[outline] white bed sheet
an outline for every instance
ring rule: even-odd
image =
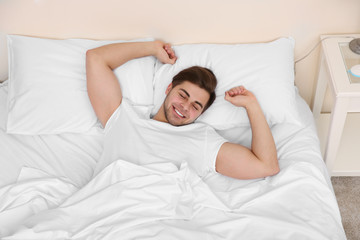
[[[165,239],[314,239],[346,239],[337,203],[326,168],[320,153],[319,143],[310,111],[305,102],[297,95],[297,107],[301,114],[303,126],[288,124],[279,124],[271,127],[277,146],[281,171],[276,176],[253,180],[237,180],[212,173],[201,179],[184,163],[180,169],[171,164],[160,164],[145,166],[138,166],[120,159],[111,164],[82,188],[74,185],[74,181],[32,168],[23,168],[17,182],[8,185],[0,189],[0,235],[5,239]],[[221,133],[232,137],[235,130],[241,135],[235,141],[249,146],[250,131],[244,127]]]
[[[6,119],[7,81],[0,85],[0,177],[0,187],[16,181],[22,167],[30,167],[42,170],[52,175],[60,177],[68,177],[75,185],[80,186],[84,185],[89,180],[92,175],[94,167],[101,153],[102,149],[103,134],[101,130],[95,134],[94,130],[91,134],[72,134],[50,135],[40,135],[36,136],[9,134],[5,133]]]

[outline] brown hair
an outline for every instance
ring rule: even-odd
[[[198,66],[194,66],[180,71],[177,75],[173,76],[172,87],[174,87],[180,84],[185,81],[188,81],[196,85],[205,90],[209,93],[210,97],[207,103],[204,108],[203,112],[209,108],[212,104],[216,98],[215,89],[217,85],[217,81],[216,77],[212,71],[210,69]]]

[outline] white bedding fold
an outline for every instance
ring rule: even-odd
[[[70,179],[62,178],[58,178],[50,175],[40,170],[31,168],[23,167],[16,183],[0,188],[0,237],[5,236],[12,233],[26,218],[44,210],[58,206],[61,203],[69,196],[79,189],[68,180]]]
[[[98,236],[102,239],[104,234],[114,231],[118,233],[146,223],[168,219],[179,219],[188,220],[194,217],[204,207],[228,211],[227,207],[222,204],[203,181],[184,163],[179,171],[169,164],[157,164],[149,166],[138,166],[122,160],[118,160],[111,164],[84,187],[70,197],[57,208],[42,212],[28,219],[21,230],[11,237],[4,239],[34,238],[41,239],[67,238],[77,239]]]

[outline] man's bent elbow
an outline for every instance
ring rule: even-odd
[[[280,172],[280,168],[278,163],[276,160],[276,163],[271,165],[272,166],[269,166],[267,170],[267,174],[268,176],[272,176],[276,175]]]
[[[100,58],[99,54],[96,51],[96,49],[90,49],[86,51],[86,61],[89,62],[97,60],[97,62]]]
[[[272,156],[265,160],[263,160],[263,165],[264,175],[267,176],[273,176],[279,173],[280,171],[279,163],[276,155],[274,156]]]
[[[274,168],[270,176],[278,175],[277,174],[281,171],[280,170],[279,166],[278,166]]]

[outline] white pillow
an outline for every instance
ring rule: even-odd
[[[17,134],[54,134],[68,132],[85,132],[98,125],[96,116],[87,95],[85,62],[86,62],[86,50],[106,44],[124,41],[98,41],[83,39],[69,39],[63,40],[45,39],[13,35],[8,35],[9,65],[9,84],[8,107],[7,132]],[[152,83],[154,72],[155,57],[146,57],[133,60],[121,66],[114,71],[118,78],[124,95],[135,103],[148,105],[153,103],[153,87]],[[139,39],[138,41],[147,41],[152,39]]]
[[[218,84],[216,90],[217,98],[211,107],[202,115],[197,120],[208,124],[219,130],[242,126],[249,126],[249,121],[245,109],[236,107],[224,100],[225,92],[233,87],[242,85],[255,94],[270,125],[285,122],[289,122],[300,124],[295,106],[294,81],[294,40],[291,38],[282,38],[268,43],[242,44],[193,44],[174,46],[174,50],[178,58],[177,62],[173,65],[157,63],[154,80],[154,108],[152,114],[156,114],[162,103],[165,97],[165,91],[172,78],[180,71],[188,67],[197,65],[211,69],[218,79]]]

